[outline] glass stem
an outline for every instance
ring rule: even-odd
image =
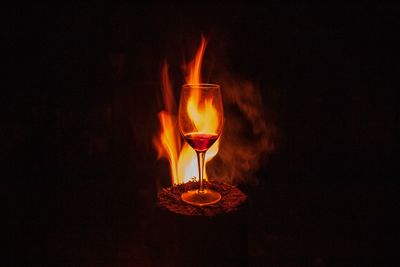
[[[196,151],[197,155],[198,163],[199,183],[199,187],[198,192],[200,193],[204,193],[204,186],[203,182],[205,163],[205,152],[200,152]]]

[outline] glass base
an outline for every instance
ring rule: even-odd
[[[181,194],[181,199],[186,203],[197,206],[205,206],[214,204],[220,201],[221,197],[220,193],[217,192],[209,189],[204,189],[204,191],[200,193],[198,190],[190,190]]]

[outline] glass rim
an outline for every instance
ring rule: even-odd
[[[188,83],[182,85],[182,88],[192,88],[205,89],[220,88],[222,87],[218,84],[212,83],[196,83],[194,84]]]

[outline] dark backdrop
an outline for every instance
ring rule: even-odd
[[[397,239],[397,182],[399,171],[397,156],[400,119],[398,111],[398,84],[399,10],[395,4],[301,5],[288,5],[274,1],[262,4],[244,4],[221,2],[210,4],[140,4],[121,2],[103,2],[71,4],[25,4],[6,9],[3,24],[5,32],[3,54],[5,73],[2,94],[2,139],[1,160],[5,208],[6,234],[10,258],[13,263],[24,261],[60,266],[67,265],[152,266],[152,248],[147,238],[150,210],[154,210],[158,177],[167,171],[166,162],[157,161],[150,140],[158,126],[156,114],[161,106],[159,79],[161,65],[166,58],[178,64],[182,57],[182,48],[197,45],[201,33],[210,36],[210,46],[214,45],[231,72],[256,83],[262,90],[265,104],[273,115],[273,123],[279,130],[276,150],[269,155],[257,174],[259,184],[243,185],[251,204],[249,219],[249,266],[256,266],[268,264],[322,266],[388,266],[396,260],[394,243]]]

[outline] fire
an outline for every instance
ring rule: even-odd
[[[186,83],[191,84],[197,84],[201,83],[201,73],[202,61],[207,42],[203,35],[201,41],[200,47],[199,47],[195,57],[188,65],[189,66],[184,66],[184,70],[185,70],[187,74],[186,77]]]
[[[275,116],[273,111],[263,102],[261,92],[252,82],[239,79],[237,75],[225,72],[221,72],[216,78],[222,86],[224,101],[224,111],[226,116],[224,123],[223,145],[220,147],[220,139],[210,147],[206,154],[206,168],[205,177],[217,177],[222,181],[233,184],[243,181],[250,182],[257,182],[257,177],[254,176],[256,170],[265,163],[265,155],[274,151],[276,146],[276,141],[279,141],[279,130],[273,122]],[[162,75],[162,90],[165,109],[158,114],[161,128],[158,134],[152,140],[158,152],[159,158],[165,158],[169,160],[173,185],[184,183],[198,176],[198,169],[196,153],[181,137],[177,121],[177,106],[169,76],[168,65],[164,64]],[[198,131],[210,133],[215,132],[218,122],[212,99],[202,106],[198,105],[199,94],[193,93],[188,104],[188,112]],[[183,66],[185,73],[185,84],[197,84],[202,83],[201,71],[207,40],[203,37],[193,60]],[[269,96],[275,96],[279,102],[279,91],[272,87]],[[204,112],[207,120],[202,119]]]
[[[160,134],[152,140],[158,152],[158,158],[165,157],[169,160],[172,180],[172,184],[178,184],[187,182],[198,175],[198,167],[196,153],[189,145],[182,141],[182,138],[179,132],[176,116],[176,104],[174,100],[172,88],[168,73],[168,65],[164,64],[162,75],[162,85],[164,105],[166,109],[159,113],[159,118],[161,126]],[[188,113],[199,132],[208,132],[206,133],[216,132],[218,124],[218,119],[216,110],[213,105],[213,99],[209,99],[204,106],[198,105],[199,99],[198,94],[195,89],[188,102]],[[187,72],[186,79],[186,84],[197,84],[201,83],[201,70],[203,57],[207,42],[205,38],[202,37],[200,46],[197,51],[195,58],[183,69]],[[217,155],[219,146],[219,140],[207,151],[205,160],[206,164]],[[207,179],[207,170],[204,178]]]
[[[203,132],[208,133],[216,132],[218,125],[218,119],[216,109],[214,108],[211,100],[208,101],[206,100],[204,107],[200,107],[196,101],[195,97],[191,97],[188,102],[188,113],[191,119],[199,132]]]

